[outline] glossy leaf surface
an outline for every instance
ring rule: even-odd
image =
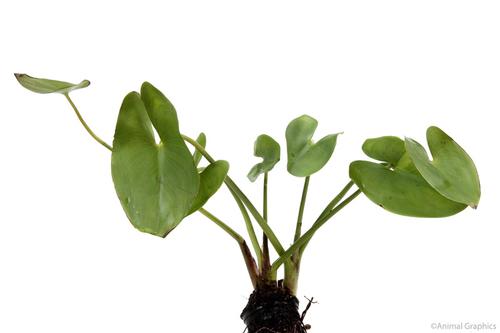
[[[213,163],[209,164],[200,174],[200,187],[198,193],[191,206],[189,214],[193,213],[203,206],[210,198],[212,196],[216,193],[223,183],[225,179],[229,169],[229,162],[222,160],[218,160]]]
[[[74,90],[84,88],[90,86],[90,81],[84,80],[77,84],[69,83],[68,82],[32,77],[26,74],[20,74],[16,73],[15,76],[19,83],[24,87],[29,90],[33,92],[45,94],[52,93],[57,93],[66,94]]]
[[[362,146],[363,152],[368,156],[376,160],[381,161],[387,162],[394,166],[396,165],[401,158],[405,152],[405,144],[403,140],[397,137],[393,136],[384,136],[382,137],[367,139]]]
[[[263,134],[256,139],[254,146],[254,155],[257,157],[261,157],[263,161],[253,166],[247,176],[250,181],[254,182],[260,174],[263,174],[272,170],[273,168],[280,159],[280,145],[271,137],[267,135]]]
[[[141,231],[164,237],[179,224],[184,217],[188,214],[199,189],[199,176],[191,154],[180,135],[175,109],[162,93],[148,83],[144,83],[141,88],[141,94],[134,92],[127,95],[122,104],[118,118],[113,145],[112,162],[112,176],[119,199],[129,219],[134,226]],[[152,125],[156,130],[161,140],[160,144],[155,142]]]
[[[286,130],[287,152],[288,157],[287,170],[293,175],[300,177],[304,177],[309,176],[318,171],[328,162],[334,150],[338,134],[327,135],[317,142],[313,143],[312,138],[317,127],[318,123],[315,119],[307,115],[303,115],[291,121]]]
[[[479,177],[474,163],[467,153],[451,138],[447,134],[437,127],[430,127],[427,131],[427,140],[433,160],[430,160],[424,147],[413,139],[407,138],[405,142],[407,151],[416,167],[425,180],[441,194],[451,200],[476,207],[480,198],[480,186]]]
[[[439,193],[426,182],[421,175],[405,170],[396,168],[392,170],[382,165],[376,163],[365,161],[355,161],[350,164],[349,173],[351,178],[366,196],[372,201],[378,205],[391,212],[402,215],[417,217],[444,217],[456,214],[466,208],[466,205],[452,201],[446,198]]]

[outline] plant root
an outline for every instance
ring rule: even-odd
[[[249,297],[248,303],[242,312],[241,318],[246,325],[248,333],[305,333],[312,326],[302,323],[308,310],[314,302],[312,297],[306,308],[300,316],[298,309],[299,301],[287,288],[270,283],[264,284],[260,283]]]

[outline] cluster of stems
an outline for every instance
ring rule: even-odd
[[[268,191],[268,174],[265,173],[263,179],[263,205],[261,213],[228,175],[224,182],[238,206],[246,226],[254,253],[250,250],[244,238],[225,223],[202,207],[198,211],[222,229],[237,242],[241,250],[253,287],[257,288],[260,283],[276,283],[278,271],[283,264],[284,272],[283,286],[292,293],[296,293],[302,256],[305,249],[317,230],[362,192],[358,189],[346,197],[353,185],[352,180],[333,198],[306,232],[302,233],[302,224],[310,178],[309,176],[305,178],[299,209],[293,243],[289,248],[285,249],[268,223],[267,213]],[[79,120],[87,131],[96,141],[109,150],[114,150],[111,146],[98,137],[88,126],[68,94],[64,95],[75,112]],[[213,157],[195,140],[183,134],[183,139],[201,153],[204,158],[210,163],[216,162]],[[263,232],[262,245],[258,240],[251,216]],[[272,246],[278,255],[277,259],[271,263],[268,242]]]

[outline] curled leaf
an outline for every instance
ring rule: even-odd
[[[193,201],[198,194],[200,179],[191,154],[180,135],[176,112],[173,106],[163,94],[150,84],[146,82],[141,86],[141,94],[134,92],[127,95],[122,104],[118,118],[114,137],[112,157],[112,175],[116,191],[123,208],[132,224],[141,231],[163,237],[173,230],[190,211]],[[156,144],[152,126],[156,129],[161,141]]]
[[[206,147],[206,136],[203,132],[199,134],[196,140],[198,143],[199,144],[204,148]],[[198,166],[201,160],[202,156],[200,152],[196,149],[195,148],[193,155],[193,159],[196,166]]]
[[[272,170],[275,165],[280,159],[280,145],[271,137],[267,135],[263,134],[256,139],[254,146],[254,156],[263,158],[263,161],[253,166],[247,176],[250,181],[254,182],[260,174],[266,173]]]
[[[375,163],[367,161],[355,161],[350,164],[349,173],[350,177],[366,196],[372,201],[383,208],[391,212],[402,215],[417,217],[444,217],[456,214],[466,208],[466,205],[447,199],[429,185],[421,175],[404,169],[397,168],[392,170],[385,166]]]
[[[200,187],[198,193],[193,202],[188,214],[195,212],[200,208],[216,193],[223,183],[227,175],[229,168],[229,163],[223,160],[219,160],[210,164],[200,172]]]
[[[53,93],[57,93],[66,94],[74,90],[84,88],[90,86],[90,81],[84,80],[77,84],[69,83],[68,82],[32,77],[26,74],[22,74],[16,73],[15,76],[19,83],[25,88],[33,92],[38,93],[44,94]]]
[[[435,189],[444,196],[451,200],[465,204],[475,208],[478,204],[480,197],[480,186],[479,177],[474,163],[467,153],[450,137],[438,127],[433,126],[428,128],[427,133],[427,140],[433,160],[430,160],[424,147],[414,140],[407,137],[405,141],[406,148],[414,164],[424,179]]]
[[[287,127],[286,131],[287,151],[288,161],[287,166],[288,172],[295,176],[302,177],[309,176],[318,171],[328,162],[335,148],[337,137],[339,133],[335,134],[327,135],[317,142],[313,143],[312,138],[318,124],[317,120],[307,115],[303,115],[291,121]]]
[[[368,156],[376,160],[381,161],[387,162],[394,166],[396,165],[401,158],[405,152],[405,144],[403,140],[397,137],[393,136],[382,136],[382,137],[367,139],[362,146],[363,152]]]

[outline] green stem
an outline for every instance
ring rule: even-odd
[[[203,215],[209,219],[221,228],[227,233],[235,240],[239,243],[244,242],[244,238],[230,227],[212,214],[203,208],[200,208],[198,211]]]
[[[64,95],[72,107],[81,123],[87,131],[95,140],[106,148],[111,151],[113,150],[111,146],[105,142],[94,133],[86,123],[75,105],[71,99],[68,93],[65,93]]]
[[[345,186],[331,201],[325,208],[317,219],[318,220],[325,216],[328,213],[336,206],[354,184],[354,183],[351,179]]]
[[[284,251],[283,247],[276,236],[273,231],[268,225],[264,218],[263,218],[255,207],[241,190],[228,175],[224,182],[230,190],[234,191],[234,195],[236,195],[235,200],[240,201],[247,207],[251,214],[255,219],[266,235],[278,254],[281,255]],[[183,139],[194,147],[211,163],[215,161],[201,145],[197,142],[188,136],[182,135]]]
[[[226,177],[226,185],[234,189],[234,190],[238,196],[248,209],[252,215],[264,232],[273,246],[277,253],[280,255],[285,251],[283,247],[277,237],[273,231],[266,222],[255,207],[242,191],[235,184],[230,177]]]
[[[239,245],[246,264],[247,268],[252,284],[254,288],[257,286],[258,278],[258,273],[257,266],[253,257],[243,237],[236,232],[226,224],[209,212],[203,208],[200,208],[198,211],[217,225],[221,228],[227,233],[234,239],[236,240]]]
[[[354,184],[354,182],[353,181],[349,181],[345,186],[332,200],[326,207],[320,215],[316,220],[317,221],[321,220],[324,216],[325,216],[338,204],[351,188]],[[299,258],[301,258],[302,254],[307,246],[309,242],[308,240],[300,249],[299,252]]]
[[[245,222],[247,230],[249,234],[251,241],[253,247],[257,257],[260,265],[262,258],[262,254],[259,243],[252,224],[245,207],[236,190],[235,189],[236,185],[233,183],[231,187],[229,183],[228,185],[229,176],[226,176],[225,183],[236,202],[241,212]],[[195,140],[183,134],[182,137],[185,141],[189,143],[197,150],[206,158],[208,162],[213,163],[215,162],[215,159],[206,151],[202,145],[201,145]]]
[[[263,250],[261,271],[264,278],[268,278],[268,273],[270,269],[270,258],[268,240],[267,236],[263,232],[263,237],[262,248]],[[268,172],[264,173],[263,190],[263,219],[268,223],[268,211],[267,207],[268,197],[267,193],[268,187]]]
[[[334,208],[321,219],[316,221],[310,229],[305,233],[291,246],[273,263],[271,268],[271,272],[276,272],[279,267],[286,261],[304,244],[310,240],[317,230],[329,220],[333,216],[358,196],[361,192],[359,189],[351,195]]]
[[[299,239],[301,235],[301,231],[303,216],[306,200],[308,189],[310,177],[308,175],[305,179],[301,198],[299,211],[296,226],[295,234],[294,238],[294,242],[298,240]]]
[[[259,242],[256,235],[253,225],[246,209],[242,202],[238,200],[237,196],[232,189],[229,189],[232,195],[235,199],[239,209],[244,219],[245,223],[251,242],[251,243],[256,255],[259,267],[263,266],[262,265],[262,253]]]

